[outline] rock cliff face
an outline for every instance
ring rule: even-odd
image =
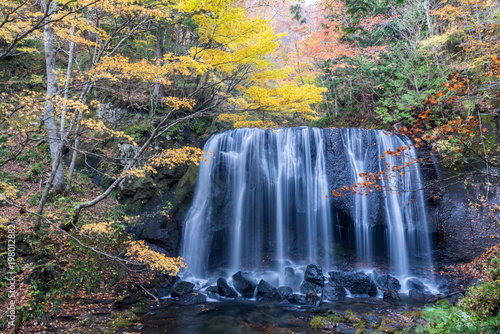
[[[500,226],[498,222],[498,215],[492,207],[500,204],[500,199],[498,195],[499,186],[485,186],[486,180],[473,182],[457,181],[450,170],[438,165],[436,166],[439,183],[440,193],[439,203],[431,206],[429,211],[431,227],[435,237],[435,257],[436,264],[448,265],[453,263],[468,262],[478,256],[488,248],[500,242]]]
[[[174,169],[166,168],[161,169],[154,177],[149,176],[144,179],[135,179],[128,180],[120,188],[119,197],[129,210],[140,215],[139,221],[134,231],[137,237],[146,241],[156,250],[172,256],[177,256],[179,251],[182,228],[182,218],[191,203],[193,193],[196,186],[196,181],[198,173],[198,165],[192,164],[188,166],[182,166]]]
[[[500,205],[500,189],[497,179],[475,176],[465,181],[465,176],[470,176],[479,171],[486,172],[486,166],[480,161],[472,166],[445,166],[438,162],[438,158],[422,152],[422,156],[426,162],[431,157],[435,163],[424,166],[423,170],[427,183],[435,182],[436,184],[428,187],[426,191],[429,199],[429,214],[430,228],[434,235],[435,252],[434,256],[436,266],[470,261],[478,256],[488,248],[500,242],[500,233],[499,214],[494,207]],[[488,130],[484,137],[486,148],[491,147],[493,143],[498,142],[499,119],[494,114],[481,114],[482,125]],[[490,167],[489,172],[493,174],[498,174],[498,170]]]
[[[491,210],[492,205],[499,205],[500,201],[497,187],[493,185],[486,187],[486,180],[480,180],[475,183],[458,181],[454,177],[456,173],[441,165],[432,163],[422,167],[426,190],[426,209],[428,213],[429,230],[433,237],[432,243],[433,255],[436,269],[443,265],[472,260],[487,248],[499,242],[500,228],[494,219],[495,212]],[[198,166],[192,165],[172,169],[164,168],[156,175],[141,179],[127,180],[118,193],[118,197],[127,207],[143,214],[142,222],[137,229],[137,235],[170,255],[178,255],[182,230],[181,222],[191,202],[196,185]],[[337,129],[324,129],[326,149],[330,151],[326,156],[326,166],[328,187],[333,189],[352,184],[353,175],[347,158],[338,158],[346,155],[345,138],[342,138],[342,131]],[[331,202],[336,211],[333,223],[338,225],[340,233],[352,230],[353,220],[353,197],[336,198],[332,196]],[[376,201],[371,200],[368,215],[375,224],[372,228],[377,229],[376,223],[383,221],[384,212],[380,194],[375,196],[380,204],[376,206]],[[366,153],[367,169],[377,170],[378,150],[367,149]],[[225,226],[213,226],[213,240],[220,244],[227,244]],[[219,182],[221,194],[213,193],[212,196],[224,196],[225,185]],[[490,207],[484,207],[482,200],[483,194],[487,194],[487,201]],[[353,240],[343,241],[345,247],[352,247]],[[428,160],[430,155],[421,151],[420,156]],[[217,254],[211,254],[211,261],[215,263],[214,258],[218,258]],[[229,251],[221,246],[221,253]],[[165,217],[166,212],[171,218]],[[367,141],[373,140],[367,136]],[[346,237],[342,234],[339,239]]]

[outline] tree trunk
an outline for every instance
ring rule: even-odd
[[[55,112],[54,101],[51,99],[57,94],[58,84],[56,76],[56,65],[55,67],[56,49],[54,43],[54,31],[51,25],[47,24],[44,28],[44,42],[47,77],[47,99],[44,106],[44,122],[49,140],[50,149],[52,164],[52,170],[56,171],[52,185],[54,191],[58,194],[62,194],[65,189],[65,183],[62,159],[58,156],[60,153],[59,147],[61,136],[62,134],[58,131],[54,116]],[[48,10],[49,15],[55,11],[57,6],[57,2],[50,2],[47,4],[44,0],[42,3],[42,7],[51,6]]]
[[[429,31],[429,36],[432,37],[434,36],[433,28],[430,15],[430,5],[429,0],[424,0],[424,7],[426,19],[427,26]]]
[[[65,88],[64,95],[65,102],[64,109],[64,113],[66,112],[66,102],[69,96],[69,87],[71,80],[71,75],[75,44],[74,39],[74,27],[72,27],[71,32],[71,39],[68,60],[67,72]],[[75,148],[73,155],[71,163],[68,174],[67,185],[65,192],[67,194],[71,188],[71,181],[75,165],[76,155],[76,150]],[[76,149],[78,146],[78,139],[79,139],[78,135],[79,127],[81,119],[81,113],[79,113],[78,117],[77,125],[77,129],[75,135],[76,136],[74,145]],[[61,117],[61,133],[64,133],[65,130],[63,126],[64,115]],[[67,133],[65,137],[67,137]]]
[[[338,101],[337,97],[336,86],[334,80],[332,80],[333,84],[334,98],[335,113],[335,117],[337,117],[338,113]]]
[[[156,62],[157,60],[159,66],[163,65],[164,50],[163,46],[164,38],[164,29],[160,28],[158,28],[156,32]],[[161,102],[163,100],[165,92],[165,88],[161,83],[157,82],[154,87],[154,91],[153,93],[157,101]]]

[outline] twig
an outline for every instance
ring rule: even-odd
[[[159,302],[159,299],[155,296],[152,294],[140,284],[139,283],[135,283],[136,285],[142,289],[145,294],[151,297],[157,302]]]

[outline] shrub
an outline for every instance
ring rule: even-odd
[[[470,288],[469,290],[464,298],[460,300],[458,306],[480,318],[485,318],[497,315],[500,310],[500,284],[496,282],[489,282]]]

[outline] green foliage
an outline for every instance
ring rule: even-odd
[[[173,206],[171,202],[169,201],[167,201],[165,206],[161,209],[160,213],[162,216],[169,217],[169,211],[172,210]]]
[[[500,259],[494,256],[489,265],[489,272],[491,277],[494,281],[471,287],[464,297],[460,300],[457,306],[453,307],[445,300],[441,301],[434,306],[425,308],[425,315],[422,317],[429,322],[428,327],[419,327],[420,333],[468,333],[473,334],[478,333],[498,333],[500,326],[500,283],[498,280],[500,273]]]
[[[183,139],[183,125],[179,123],[172,126],[167,132],[167,136],[168,134],[171,138],[171,139],[179,141]]]
[[[337,323],[341,322],[355,324],[355,326],[359,331],[359,329],[364,330],[367,323],[360,323],[360,320],[353,311],[348,310],[343,313],[333,312],[325,316],[316,316],[310,321],[310,325],[313,330],[320,330],[326,325],[333,323]]]
[[[108,325],[114,328],[118,329],[122,328],[126,328],[132,325],[133,325],[133,323],[138,321],[138,318],[136,314],[135,314],[131,311],[126,311],[122,313],[114,312],[110,316],[115,319],[108,324]]]
[[[429,63],[425,58],[420,55],[409,52],[399,43],[392,47],[390,52],[386,52],[381,63],[377,68],[377,73],[381,78],[375,82],[379,99],[377,102],[375,111],[381,119],[383,123],[387,124],[398,122],[411,123],[415,115],[413,108],[420,105],[425,100],[428,95],[436,93],[442,88],[442,84],[445,80],[442,75],[441,69],[433,63]]]
[[[488,282],[477,286],[471,287],[464,298],[460,300],[458,305],[468,312],[479,318],[485,318],[499,314],[500,308],[500,283],[496,282]]]
[[[496,257],[493,257],[490,263],[491,267],[489,269],[489,274],[491,278],[494,282],[496,282],[500,280],[500,258]]]
[[[324,317],[320,316],[315,316],[312,320],[311,318],[310,324],[311,328],[316,331],[316,330],[320,330],[325,326],[331,322],[330,320]]]
[[[34,206],[38,204],[42,196],[42,193],[40,192],[33,194],[28,200],[28,204],[31,206]],[[52,193],[49,193],[49,197],[50,197]]]
[[[26,174],[26,178],[27,177],[33,182],[34,182],[38,181],[41,175],[47,171],[44,164],[41,162],[39,162],[32,165],[30,169]]]
[[[130,136],[131,136],[137,141],[141,139],[147,135],[153,129],[151,125],[142,123],[134,123],[133,125],[129,126],[124,129],[124,133]]]
[[[195,133],[199,135],[203,135],[206,132],[210,125],[211,121],[211,119],[207,118],[195,118],[189,123],[190,127]]]
[[[8,147],[7,144],[8,135],[7,133],[2,131],[1,133],[0,131],[0,155],[3,157],[5,157],[13,153],[12,152]]]
[[[441,301],[434,306],[425,308],[425,314],[424,319],[428,321],[429,323],[427,327],[420,326],[417,330],[418,333],[435,333],[444,334],[448,333],[453,334],[457,333],[480,334],[498,333],[498,328],[500,328],[500,316],[498,315],[482,319],[470,314],[460,307],[454,307],[445,301]]]

